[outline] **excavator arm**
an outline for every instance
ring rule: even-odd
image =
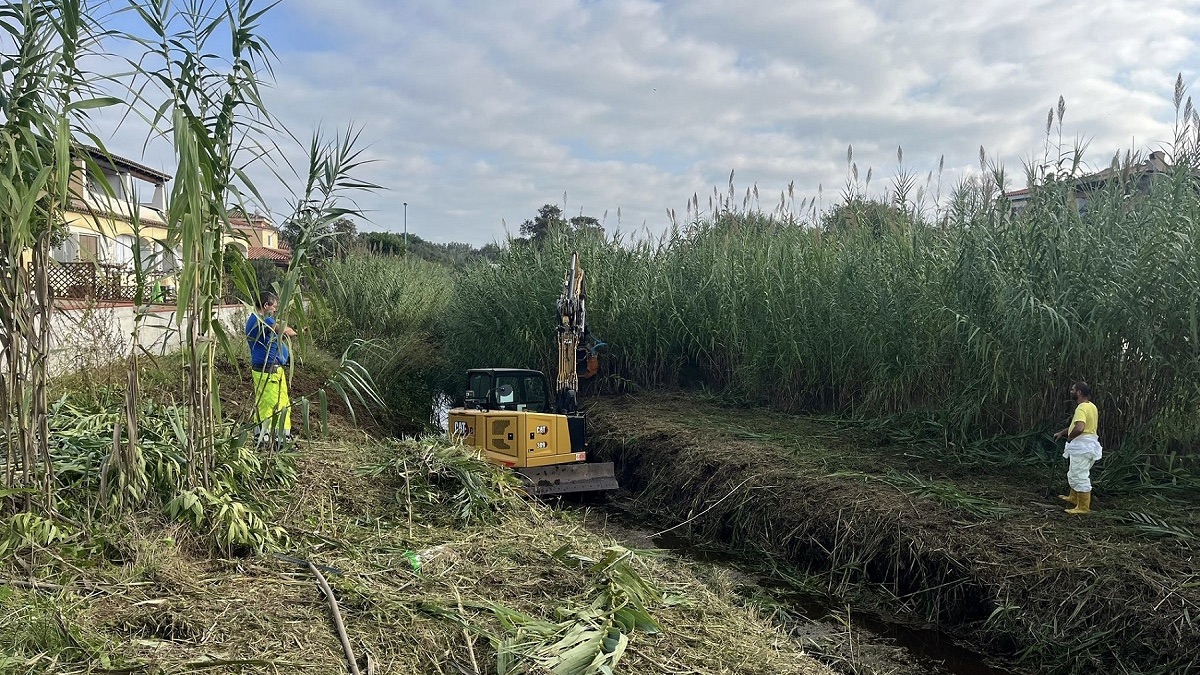
[[[564,278],[562,291],[556,305],[558,317],[557,324],[558,356],[556,394],[559,412],[575,412],[578,408],[579,380],[594,377],[598,371],[598,361],[597,350],[606,344],[590,334],[587,323],[586,302],[586,284],[583,270],[579,263],[578,253],[574,252]]]
[[[578,408],[579,375],[577,363],[579,352],[587,334],[586,313],[586,289],[583,269],[579,264],[578,253],[574,252],[564,278],[562,290],[556,305],[558,318],[557,323],[558,360],[556,386],[557,408],[562,413],[575,412]]]

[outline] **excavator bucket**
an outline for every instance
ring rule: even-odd
[[[618,487],[612,462],[595,463],[589,462],[560,464],[538,467],[515,468],[517,475],[521,477],[529,493],[537,496],[568,493],[613,490]]]

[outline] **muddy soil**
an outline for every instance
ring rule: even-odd
[[[1086,673],[1175,673],[1200,671],[1200,582],[1192,536],[1200,531],[1195,494],[1176,490],[1118,491],[1098,480],[1090,516],[1068,516],[1057,496],[1065,490],[1065,469],[1045,460],[1003,470],[949,460],[933,446],[887,444],[837,422],[719,406],[696,397],[673,394],[595,400],[588,413],[594,456],[616,462],[619,480],[635,501],[630,508],[692,539],[708,540],[762,553],[778,563],[821,575],[825,592],[956,636],[979,650],[1009,660],[1021,672]]]

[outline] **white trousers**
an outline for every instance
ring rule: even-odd
[[[1069,468],[1067,474],[1067,479],[1071,488],[1078,492],[1090,492],[1092,487],[1090,480],[1090,470],[1095,463],[1103,457],[1103,450],[1097,436],[1093,434],[1082,434],[1073,440],[1066,443],[1063,456],[1069,459]]]
[[[1067,480],[1071,488],[1077,492],[1091,492],[1090,470],[1095,463],[1095,459],[1090,456],[1071,456],[1069,459],[1069,466],[1067,474]]]

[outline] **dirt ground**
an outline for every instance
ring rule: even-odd
[[[1022,672],[1182,673],[1200,669],[1200,582],[1193,537],[1200,529],[1196,493],[1164,487],[1145,491],[1107,486],[1098,470],[1091,515],[1080,517],[1064,514],[1065,470],[1046,459],[1003,470],[949,460],[933,445],[893,444],[841,422],[726,407],[683,393],[597,399],[588,408],[594,455],[617,462],[618,478],[634,500],[630,508],[664,524],[681,525],[675,533],[767,554],[780,563],[820,575],[825,591],[908,621],[952,633],[982,651],[1007,658]]]

